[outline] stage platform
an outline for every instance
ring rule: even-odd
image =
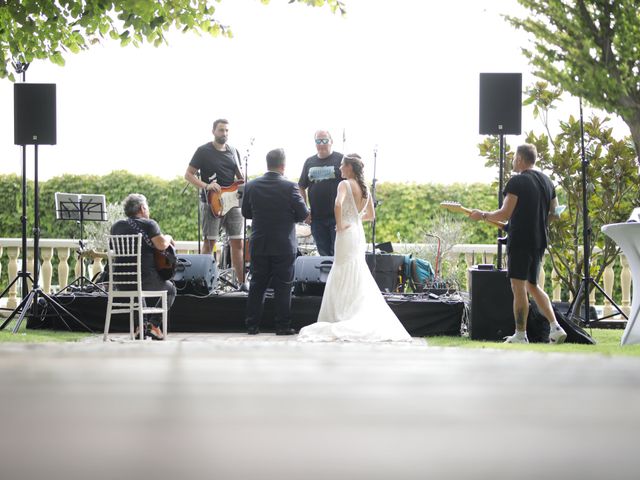
[[[214,294],[204,297],[188,295],[178,295],[172,308],[169,313],[169,332],[242,332],[246,331],[244,322],[247,294],[239,292],[224,294]],[[446,335],[459,336],[465,303],[461,300],[448,301],[429,299],[421,295],[386,295],[387,302],[409,333],[414,337]],[[95,332],[103,332],[107,300],[106,295],[76,293],[56,296],[60,303]],[[299,329],[316,321],[322,300],[322,296],[292,296],[292,327]],[[67,328],[58,316],[48,315],[42,319],[28,318],[27,328],[36,329],[40,328],[62,330]],[[266,332],[274,330],[274,314],[272,298],[268,295],[266,300],[264,313],[260,329]],[[111,332],[129,332],[128,315],[117,315],[111,319]],[[65,317],[69,328],[75,331],[84,331],[83,327],[73,320]]]

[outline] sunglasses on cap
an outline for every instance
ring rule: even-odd
[[[315,139],[316,146],[317,145],[323,144],[325,145],[329,143],[331,141],[327,138],[323,138],[321,139]]]

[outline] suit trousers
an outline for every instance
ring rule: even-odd
[[[259,326],[263,311],[266,290],[270,285],[274,291],[275,313],[275,324],[276,330],[283,330],[291,327],[291,295],[296,254],[278,255],[263,255],[251,253],[251,274],[249,294],[247,303],[246,324],[248,328]]]

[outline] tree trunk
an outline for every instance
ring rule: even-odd
[[[635,110],[632,115],[623,115],[622,117],[625,122],[629,127],[634,144],[636,153],[636,161],[638,162],[640,155],[640,110]]]

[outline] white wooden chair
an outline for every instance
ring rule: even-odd
[[[138,312],[140,338],[144,339],[144,315],[151,314],[162,314],[162,332],[166,339],[167,333],[167,291],[152,291],[142,290],[141,254],[142,244],[142,233],[130,235],[108,235],[108,259],[109,277],[108,300],[103,340],[107,340],[112,315],[121,314],[129,314],[131,339],[134,339],[134,312]],[[151,307],[145,306],[144,299],[149,297],[161,298],[161,307]],[[114,302],[114,299],[128,299],[128,302]],[[117,288],[129,286],[127,291]]]

